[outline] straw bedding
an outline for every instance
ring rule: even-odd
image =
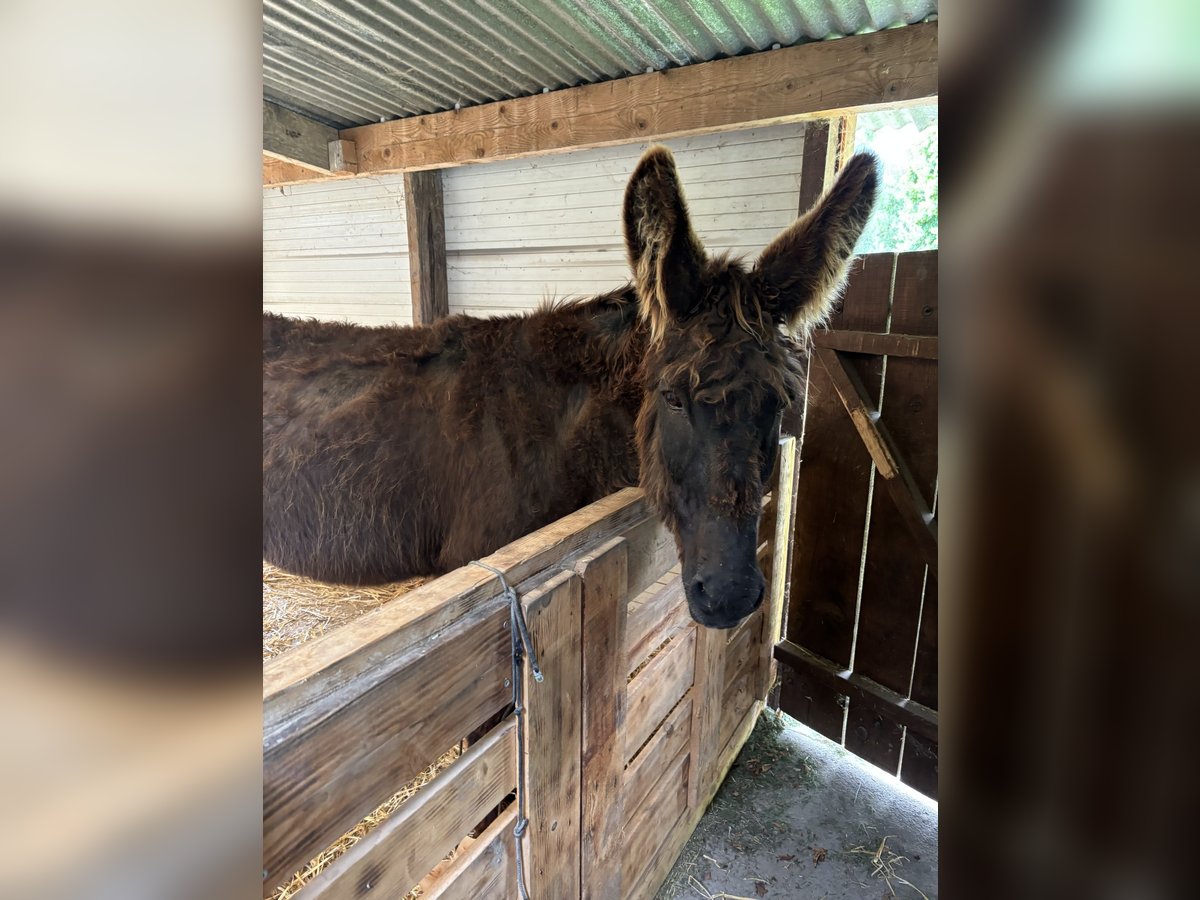
[[[264,561],[263,568],[263,660],[270,659],[324,634],[407,593],[425,582],[426,578],[414,578],[379,587],[355,588],[327,584],[287,573]],[[439,756],[437,760],[279,887],[272,896],[272,900],[290,900],[305,885],[376,827],[461,755],[462,747],[460,743]],[[402,900],[412,900],[423,895],[419,884]]]

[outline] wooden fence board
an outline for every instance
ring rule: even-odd
[[[626,820],[641,807],[647,796],[676,758],[687,754],[690,745],[691,731],[692,700],[689,692],[667,717],[660,728],[629,765],[625,773],[622,791],[623,810]]]
[[[625,726],[624,756],[626,761],[632,758],[692,684],[695,672],[697,632],[709,631],[693,626],[675,637],[629,684]]]
[[[620,840],[623,818],[621,782],[624,774],[623,736],[626,719],[626,671],[624,657],[628,578],[628,544],[624,538],[615,538],[581,559],[574,568],[582,581],[582,623],[587,638],[582,645],[583,690],[582,809],[582,886],[584,898],[612,898],[621,894]]]
[[[485,898],[509,896],[515,883],[514,828],[517,810],[514,803],[493,822],[479,839],[463,854],[455,858],[438,879],[425,888],[424,900],[481,900]]]
[[[581,888],[580,823],[581,742],[582,734],[581,579],[572,572],[560,572],[542,588],[521,598],[545,680],[538,684],[525,667],[525,697],[528,719],[525,792],[529,825],[525,838],[527,886],[531,897],[579,897]]]
[[[681,579],[675,574],[668,579],[666,584],[657,583],[629,604],[625,654],[627,675],[645,661],[649,654],[679,630],[687,626],[691,622]]]
[[[691,742],[692,776],[689,789],[689,806],[693,808],[710,796],[710,789],[716,790],[712,780],[717,777],[715,765],[720,748],[719,735],[721,704],[724,692],[723,678],[725,662],[726,636],[718,630],[699,627],[695,632],[695,692],[693,698],[693,716],[691,728]]]
[[[915,554],[902,515],[892,497],[877,487],[872,507],[854,671],[903,695],[908,694],[924,599],[936,606],[937,572],[926,573],[926,563]],[[927,507],[932,509],[938,469],[937,449],[937,361],[889,356],[880,421],[885,426]],[[900,254],[895,273],[891,329],[913,335],[937,335],[937,251]],[[859,709],[852,701],[846,731],[846,747],[894,774],[899,766],[903,727],[871,710]],[[932,703],[922,698],[923,705],[936,707],[936,693]]]
[[[451,851],[482,816],[495,808],[516,786],[516,747],[515,720],[510,717],[433,781],[314,879],[304,893],[313,900],[356,900],[371,890],[376,896],[403,895]]]
[[[871,460],[858,434],[838,402],[833,384],[820,365],[810,360],[805,439],[798,471],[795,531],[787,638],[843,666],[849,663],[858,593],[858,561],[861,555]],[[886,328],[895,258],[893,254],[871,254],[855,261],[842,304],[831,319],[830,328],[883,332]],[[780,707],[833,740],[841,743],[845,703],[830,687],[793,672],[781,682]],[[878,403],[882,364],[877,359],[856,364],[859,376]]]
[[[674,825],[686,812],[688,805],[688,778],[690,759],[682,756],[666,770],[639,809],[635,811],[624,831],[625,844],[622,863],[624,884],[635,885],[663,850],[673,830]]]
[[[419,655],[391,677],[322,720],[319,724],[264,753],[263,789],[264,821],[263,841],[264,891],[269,891],[346,831],[433,760],[429,757],[454,744],[508,703],[511,691],[504,683],[511,670],[506,608],[496,602],[448,630],[435,653]]]

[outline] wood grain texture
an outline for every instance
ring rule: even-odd
[[[425,887],[424,900],[480,900],[484,898],[512,896],[515,892],[515,858],[513,830],[518,809],[514,803],[497,818],[468,850],[455,858],[436,881]]]
[[[624,737],[624,762],[632,759],[670,711],[693,683],[697,632],[706,630],[693,626],[677,635],[629,684]]]
[[[762,124],[795,121],[842,111],[917,102],[937,94],[937,23],[928,23],[700,64],[458,110],[345,129],[339,135],[358,145],[360,172],[416,170],[512,158],[574,148],[595,147]]]
[[[435,171],[405,172],[404,182],[413,321],[413,325],[426,325],[449,314],[449,302],[446,263],[446,234],[441,173]]]
[[[717,778],[716,763],[720,748],[719,735],[721,704],[724,693],[725,653],[728,637],[720,630],[697,627],[695,643],[695,670],[691,740],[692,776],[689,789],[689,807],[693,808],[714,790],[713,780]]]
[[[779,441],[779,452],[774,485],[771,492],[774,513],[770,589],[758,649],[760,656],[760,681],[756,695],[765,701],[775,688],[777,665],[773,655],[773,647],[782,637],[791,583],[797,478],[798,443],[795,437],[785,433]]]
[[[622,866],[623,884],[635,885],[644,878],[645,871],[653,865],[672,835],[674,825],[685,816],[688,806],[688,788],[690,761],[686,755],[669,762],[640,808],[636,810],[625,827]]]
[[[521,598],[545,681],[537,683],[525,667],[525,699],[527,711],[525,800],[529,824],[525,838],[527,887],[531,897],[579,897],[581,889],[581,750],[582,732],[581,579],[575,573],[563,571],[541,588]]]
[[[358,174],[357,148],[353,141],[337,139],[330,141],[328,146],[329,164],[331,171],[349,174]]]
[[[269,891],[342,834],[450,747],[508,703],[511,691],[504,683],[511,671],[506,605],[495,601],[439,636],[437,652],[412,656],[386,680],[263,753],[263,846],[264,892]]]
[[[583,897],[601,899],[621,896],[621,833],[623,813],[621,785],[624,775],[623,734],[626,718],[626,672],[624,654],[628,575],[628,544],[624,538],[615,538],[579,560],[574,568],[582,582],[582,619],[585,638],[582,648],[583,689],[581,885]]]
[[[624,774],[622,793],[623,816],[626,821],[642,807],[651,791],[674,761],[690,752],[692,697],[690,690],[663,722],[660,728],[646,745],[630,763]]]
[[[271,186],[284,185],[310,181],[323,177],[321,173],[310,168],[298,165],[293,162],[277,158],[264,152],[263,156],[262,177],[263,186]]]
[[[659,646],[691,623],[681,579],[677,573],[664,578],[665,584],[660,581],[629,604],[624,654],[627,675],[632,673]]]
[[[340,138],[336,129],[264,100],[263,105],[263,151],[275,157],[324,175],[330,175],[329,152],[329,143]]]
[[[509,717],[403,806],[317,876],[304,892],[314,900],[356,900],[369,892],[376,896],[403,895],[442,860],[486,813],[494,809],[516,786],[516,743],[515,720]]]
[[[855,353],[882,355],[931,360],[938,359],[938,339],[936,335],[893,333],[883,333],[847,330],[829,331],[821,330],[813,335],[813,346]],[[901,254],[897,264],[908,266],[903,261],[908,254]],[[893,318],[892,327],[896,328],[899,324]],[[898,270],[897,278],[901,277]]]

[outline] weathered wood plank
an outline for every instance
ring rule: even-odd
[[[462,109],[342,130],[341,137],[357,143],[361,172],[417,170],[698,133],[802,120],[841,111],[918,102],[937,94],[937,24],[929,23],[738,57]]]
[[[859,561],[861,557],[872,459],[838,401],[831,379],[821,365],[811,360],[804,437],[798,472],[792,579],[787,616],[787,638],[843,666],[849,665],[857,609]],[[876,331],[886,330],[896,255],[882,252],[861,257],[853,263],[842,303],[831,318],[830,328]],[[781,678],[780,708],[840,744],[846,712],[843,702],[830,685],[810,678],[804,672],[791,672]],[[870,387],[872,397],[878,399],[883,367],[882,358],[857,361],[859,375]]]
[[[318,853],[432,761],[435,756],[484,722],[509,702],[511,691],[504,683],[511,670],[506,608],[499,598],[438,637],[438,652],[412,656],[387,679],[330,714],[314,726],[272,746],[263,757],[263,890],[268,891]]]
[[[262,168],[262,182],[264,186],[274,186],[291,184],[314,180],[322,177],[321,173],[294,163],[276,158],[264,152]]]
[[[827,162],[831,161],[831,137],[836,140],[836,128],[831,128],[832,123],[830,119],[818,119],[806,122],[802,154],[802,162],[797,215],[803,215],[816,203],[829,183]]]
[[[670,568],[679,566],[679,559],[673,535],[657,517],[647,513],[647,518],[642,522],[630,527],[625,533],[629,543],[629,596],[635,598],[656,583]]]
[[[850,672],[785,639],[775,647],[776,658],[785,662],[795,670],[806,672],[815,680],[824,682],[840,692],[850,696],[851,700],[865,703],[885,717],[932,741],[937,741],[938,717],[937,712],[861,676]]]
[[[357,900],[369,891],[377,896],[405,894],[455,847],[481,817],[496,807],[516,786],[516,746],[515,721],[511,716],[474,746],[417,795],[356,844],[311,882],[304,892],[314,900]]]
[[[876,491],[871,514],[871,525],[863,574],[862,597],[854,667],[855,672],[902,695],[908,695],[924,600],[936,605],[937,577],[927,578],[926,561],[913,551],[902,514],[887,491]],[[893,356],[889,360],[879,423],[889,433],[898,460],[902,460],[927,507],[932,507],[938,471],[937,384],[937,360]],[[894,282],[891,327],[916,340],[937,340],[937,251],[899,254]],[[846,748],[892,773],[898,770],[904,729],[876,712],[851,703],[846,730]],[[936,708],[936,693],[933,703],[919,697],[921,704]]]
[[[470,848],[452,861],[436,880],[424,887],[424,900],[480,900],[493,897],[507,897],[515,894],[515,856],[513,831],[517,812],[516,804],[512,805],[496,819]]]
[[[626,821],[641,808],[647,797],[674,760],[690,751],[692,701],[690,690],[663,722],[660,728],[646,745],[630,763],[624,774],[624,783],[622,789],[623,817]]]
[[[723,682],[727,637],[721,630],[697,627],[695,646],[695,669],[691,739],[692,776],[690,780],[689,806],[693,808],[714,789],[712,782],[717,775],[716,768],[717,755],[720,749],[719,739],[720,709],[724,691]]]
[[[647,589],[636,604],[630,603],[624,655],[627,675],[633,672],[648,656],[651,652],[691,622],[681,579],[676,574],[657,590]]]
[[[468,565],[406,593],[403,603],[388,604],[264,664],[264,750],[348,704],[355,697],[371,689],[406,664],[408,655],[421,652],[429,638],[499,596],[499,579],[482,568]],[[625,532],[632,525],[644,523],[649,515],[641,490],[630,488],[613,494],[510,544],[483,560],[503,572],[511,584],[520,585],[599,538]]]
[[[634,756],[692,684],[695,671],[697,631],[707,630],[693,626],[675,637],[629,684],[625,724],[624,761],[629,761]]]
[[[425,325],[449,314],[448,288],[446,266],[445,222],[441,176],[438,171],[405,172],[404,182],[413,321],[413,325]]]
[[[812,335],[814,346],[847,352],[892,356],[915,359],[934,360],[938,358],[938,337],[918,334],[887,333],[847,330],[819,330]],[[893,319],[892,328],[898,327],[899,323]]]
[[[655,860],[672,834],[674,824],[685,815],[688,807],[688,784],[690,772],[690,758],[682,756],[670,763],[639,809],[635,811],[624,831],[622,874],[624,885],[634,885],[644,878],[645,869],[653,866]]]
[[[774,512],[771,571],[767,607],[759,640],[760,666],[760,682],[756,695],[761,699],[767,699],[776,682],[776,663],[773,656],[773,647],[783,636],[784,618],[787,608],[790,589],[795,517],[797,442],[794,436],[785,433],[780,440],[775,482],[772,492]]]
[[[328,146],[329,162],[330,171],[348,174],[358,174],[357,148],[353,141],[337,139],[330,141]]]
[[[626,670],[623,664],[626,624],[628,572],[628,544],[624,538],[615,538],[579,560],[574,569],[582,581],[582,615],[584,639],[582,650],[583,687],[582,808],[581,884],[583,897],[601,899],[621,896],[621,833],[623,813],[621,785],[624,774],[623,735],[626,719]]]
[[[340,139],[336,129],[264,100],[263,105],[263,151],[275,157],[324,175],[330,175],[329,142]]]
[[[529,825],[525,836],[527,889],[532,897],[580,897],[581,849],[581,798],[580,794],[582,722],[580,701],[582,692],[581,615],[580,602],[582,581],[576,573],[563,571],[541,588],[521,598],[545,681],[537,683],[526,666],[525,693],[528,726],[526,742],[526,800]]]

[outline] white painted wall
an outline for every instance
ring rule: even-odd
[[[629,279],[621,232],[620,208],[626,182],[646,143],[443,170],[450,310],[455,313],[494,315],[533,309],[545,298],[588,295],[617,288]],[[264,189],[264,308],[291,314],[375,324],[412,324],[402,177],[398,175]],[[709,250],[753,255],[796,218],[804,125],[787,125],[664,141],[675,153],[696,230]]]
[[[263,188],[263,308],[289,315],[372,324],[412,324],[403,175],[392,175]]]
[[[457,168],[443,172],[450,310],[475,315],[494,315],[533,308],[545,298],[596,294],[618,287],[630,279],[621,234],[621,204],[627,180],[647,143]],[[756,253],[797,216],[804,125],[788,125],[663,141],[675,154],[696,231],[710,251]]]

